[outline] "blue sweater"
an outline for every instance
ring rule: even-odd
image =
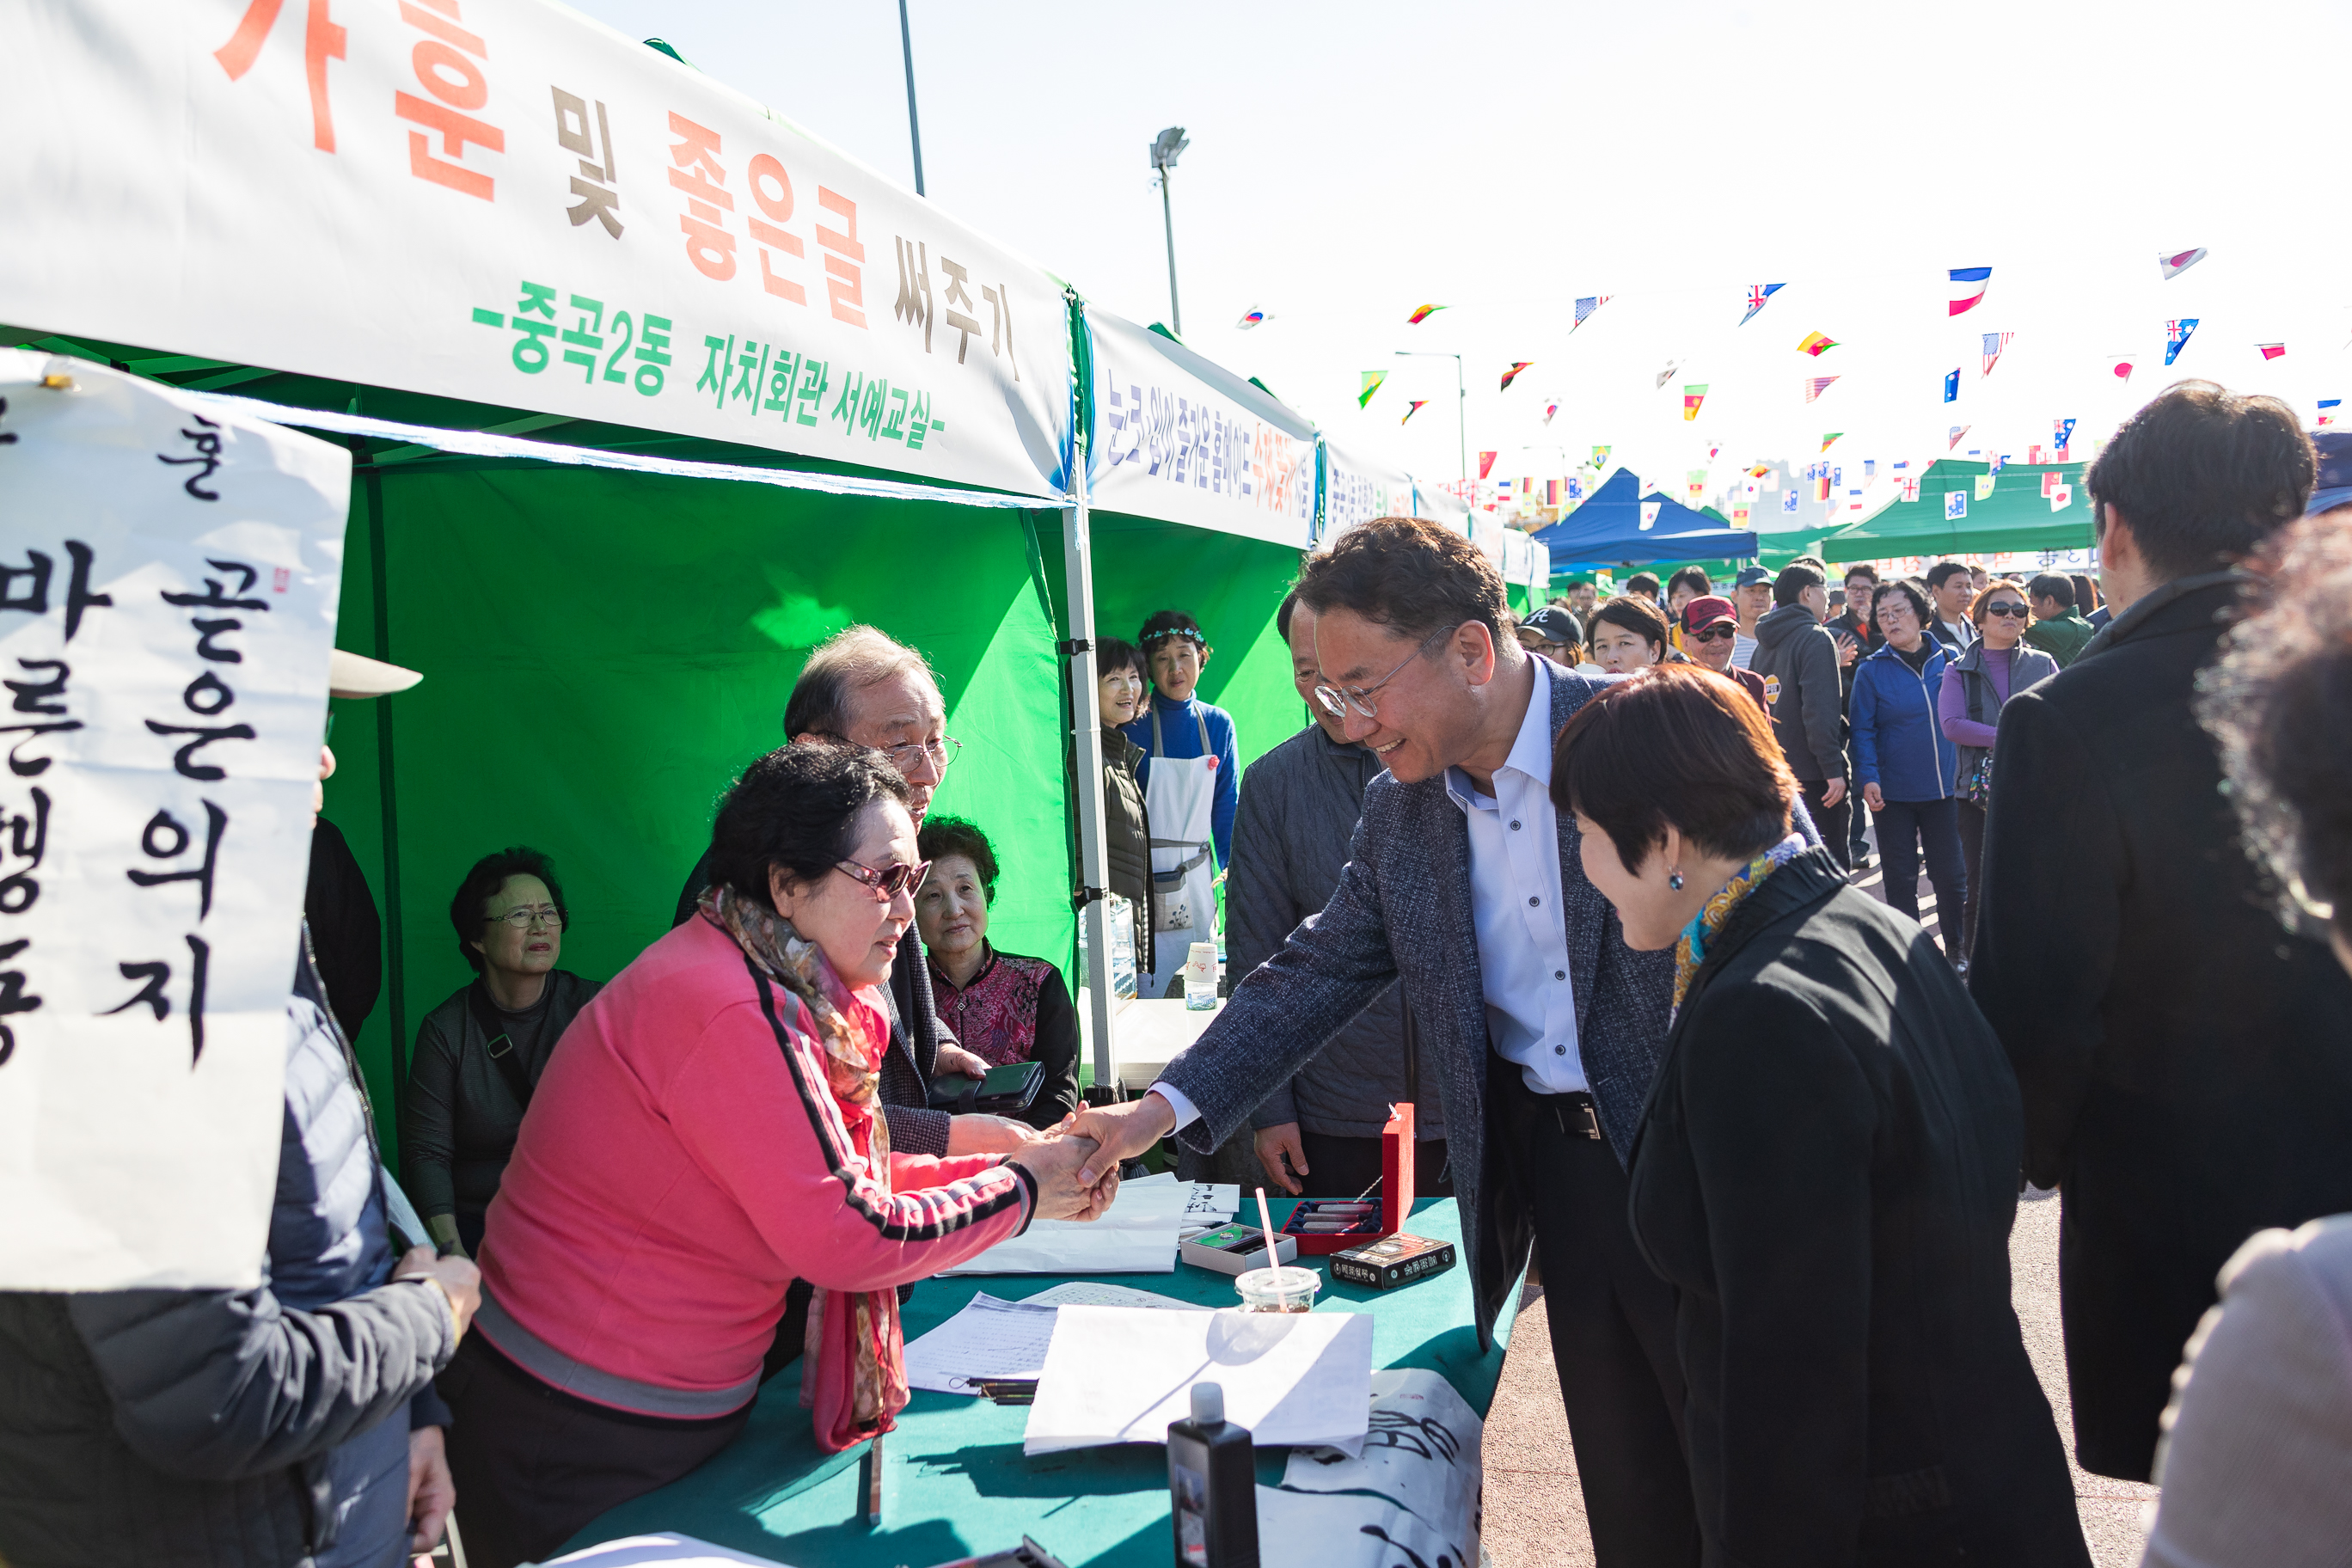
[[[1229,712],[1194,698],[1181,703],[1169,700],[1154,687],[1150,693],[1150,710],[1120,728],[1148,755],[1138,766],[1138,779],[1149,792],[1152,735],[1151,710],[1159,713],[1166,756],[1181,759],[1203,755],[1196,713],[1206,730],[1211,752],[1217,759],[1213,804],[1213,836],[1218,867],[1230,865],[1233,827],[1238,795],[1238,766],[1234,724]]]
[[[1886,800],[1911,803],[1943,800],[1954,795],[1958,759],[1956,746],[1943,732],[1937,710],[1943,673],[1950,657],[1931,638],[1932,650],[1922,671],[1916,675],[1892,645],[1885,645],[1856,664],[1849,708],[1856,788],[1875,782]]]

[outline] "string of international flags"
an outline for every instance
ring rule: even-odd
[[[1948,268],[1948,316],[1958,317],[1982,305],[1990,290],[1993,270],[1989,265]],[[2200,324],[2199,317],[2179,317],[2166,321],[2164,364],[2169,367],[2179,360]],[[2013,331],[1994,331],[1982,333],[1980,377],[1989,377],[2017,335]],[[2157,258],[2162,279],[2174,279],[2208,257],[2207,247],[2160,253]],[[1743,327],[1761,312],[1786,282],[1749,284],[1738,325]],[[1841,343],[1816,329],[1806,332],[1795,347],[1816,361]],[[1607,294],[1575,298],[1571,334],[1613,297]],[[1684,420],[1696,421],[1708,391],[1708,384],[1693,383],[1684,385]],[[1833,374],[1803,378],[1804,401],[1811,405],[1841,378]],[[2109,374],[2128,384],[2135,370],[2137,355],[2109,355]],[[1389,373],[1366,370],[1358,401],[1367,408]],[[1956,366],[1942,376],[1942,401],[1948,405],[1959,401],[1962,370]],[[1406,325],[1419,326],[1450,306],[1435,302],[1421,304],[1407,316]],[[1535,362],[1516,360],[1502,372],[1498,390],[1507,391]],[[2335,424],[2341,399],[2319,400],[2318,423],[2324,426]],[[2284,341],[2254,343],[2265,362],[2282,357],[2287,350]],[[1670,360],[1655,377],[1656,385],[1663,389],[1681,364]],[[1548,397],[1542,421],[1548,426],[1559,407],[1558,397]],[[1412,401],[1402,417],[1406,421],[1429,400]],[[1954,426],[1949,441],[1955,447],[1969,426]]]

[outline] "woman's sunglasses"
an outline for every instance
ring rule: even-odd
[[[2000,602],[1989,605],[1985,610],[1988,615],[2013,618],[2025,618],[2030,612],[2025,605],[2012,602]]]
[[[895,863],[877,871],[851,861],[837,862],[837,868],[887,899],[894,899],[901,892],[921,885],[930,867],[930,861],[911,864]]]

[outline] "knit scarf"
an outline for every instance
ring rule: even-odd
[[[1707,900],[1679,937],[1675,951],[1675,973],[1672,1016],[1678,1013],[1696,973],[1706,961],[1707,944],[1722,929],[1734,910],[1777,868],[1803,853],[1807,847],[1801,836],[1792,833],[1751,861]]]
[[[814,1023],[830,1090],[857,1154],[864,1156],[867,1179],[887,1198],[890,1181],[888,1130],[878,1106],[879,1067],[887,1043],[863,1026],[855,1000],[815,943],[799,935],[784,918],[723,886],[713,886],[701,896],[699,912],[734,939],[755,966],[802,1001]],[[812,1411],[814,1434],[822,1447],[835,1452],[895,1427],[895,1415],[908,1401],[897,1292],[892,1289],[858,1292],[816,1289],[807,1319],[801,1404]]]

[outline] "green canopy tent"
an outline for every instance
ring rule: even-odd
[[[1917,500],[1897,500],[1868,518],[1831,536],[1824,543],[1823,557],[1832,563],[1913,556],[1931,557],[2081,549],[2093,542],[2088,490],[2081,482],[2084,464],[2006,465],[1995,474],[1988,462],[1946,458],[1932,462],[1917,480]],[[2054,484],[2057,494],[2044,494]]]

